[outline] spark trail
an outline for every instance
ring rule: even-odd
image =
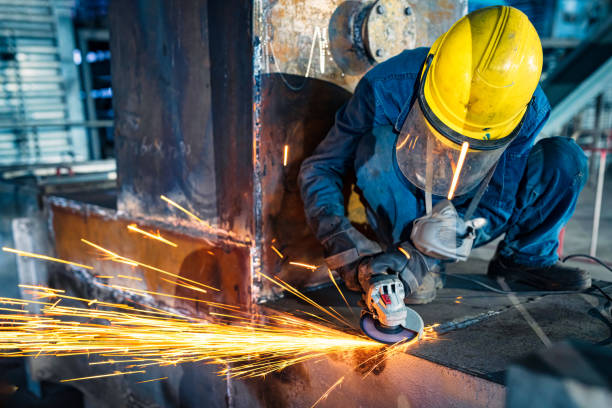
[[[201,362],[218,364],[231,367],[229,375],[233,377],[245,377],[262,376],[297,363],[320,357],[333,352],[363,349],[380,349],[381,345],[362,336],[354,335],[301,319],[286,312],[267,316],[237,312],[229,314],[210,313],[223,321],[216,323],[189,318],[159,309],[138,309],[130,306],[97,301],[94,308],[85,307],[94,299],[82,299],[68,296],[56,290],[31,286],[30,293],[37,299],[51,299],[47,302],[0,298],[0,303],[13,305],[8,313],[0,314],[0,357],[89,355],[95,365],[122,363],[126,371],[113,372],[99,377],[126,374],[142,374],[149,365],[164,366],[187,362]],[[82,301],[83,307],[64,306],[57,303],[56,298]],[[32,304],[42,305],[42,313],[32,314],[18,308]],[[219,375],[226,375],[228,368],[219,371]],[[73,380],[97,378],[97,375]]]
[[[187,362],[198,362],[220,365],[218,375],[241,378],[263,376],[298,363],[321,358],[331,353],[367,350],[378,362],[404,349],[417,340],[390,346],[385,346],[353,331],[348,333],[339,329],[353,328],[352,324],[333,308],[320,305],[283,280],[260,273],[260,276],[314,308],[319,314],[302,311],[292,313],[270,312],[263,313],[242,311],[239,306],[118,285],[109,282],[99,284],[135,294],[179,299],[207,305],[211,309],[205,318],[194,318],[146,305],[133,306],[71,296],[63,290],[31,285],[19,285],[24,293],[33,296],[30,300],[0,297],[0,357],[23,357],[87,355],[91,365],[108,367],[108,373],[63,380],[76,381],[125,375],[145,374],[147,367],[174,365]],[[164,276],[160,279],[202,294],[210,294],[220,290],[213,287],[119,254],[82,238],[83,243],[96,250],[102,259],[152,271]],[[86,269],[94,267],[70,261],[4,247],[4,251],[40,260],[67,264]],[[134,226],[132,231],[172,246],[172,241]],[[117,279],[140,280],[132,276],[95,274],[97,278],[115,281]],[[196,219],[204,222],[174,202],[162,196],[166,202]],[[434,325],[425,328],[425,340],[435,339]],[[291,265],[313,270],[317,266],[291,261]],[[329,275],[346,304],[351,308],[331,274]],[[319,402],[343,382],[339,380],[322,397]],[[324,324],[306,320],[302,317],[314,317]],[[140,382],[156,381],[164,378],[144,379]],[[115,370],[114,364],[121,364],[122,370]],[[279,258],[284,259],[284,255],[278,251]],[[31,313],[37,307],[39,312]]]

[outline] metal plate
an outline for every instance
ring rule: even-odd
[[[415,49],[416,39],[415,9],[407,0],[379,0],[370,10],[366,24],[366,36],[365,41],[366,47],[371,57],[377,62],[381,62],[408,49]]]
[[[329,27],[329,40],[330,50],[335,61],[343,72],[350,75],[361,75],[371,68],[375,64],[375,60],[371,58],[365,48],[363,38],[363,25],[369,11],[369,5],[356,1],[346,1],[339,6],[334,12],[330,20]]]

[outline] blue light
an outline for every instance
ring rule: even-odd
[[[92,63],[99,62],[106,60],[110,60],[110,51],[106,50],[108,51],[91,51],[86,54],[86,60],[88,63]]]
[[[80,50],[78,49],[74,49],[73,52],[73,61],[75,65],[81,65],[82,61],[82,55]]]
[[[96,89],[92,90],[90,94],[93,99],[108,99],[112,98],[113,93],[112,92],[112,88],[108,88]]]

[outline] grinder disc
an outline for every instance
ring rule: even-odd
[[[364,334],[376,341],[387,344],[394,344],[403,340],[410,341],[416,338],[420,338],[422,334],[424,325],[421,317],[413,310],[407,307],[408,315],[404,325],[399,325],[395,327],[387,327],[383,326],[368,313],[363,315],[360,320],[360,326]]]

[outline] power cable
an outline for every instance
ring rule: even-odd
[[[609,295],[604,290],[612,287],[612,284],[606,286],[602,288],[596,285],[592,285],[591,287],[584,290],[572,291],[509,291],[497,288],[496,288],[473,277],[467,276],[463,276],[445,272],[439,272],[446,276],[468,281],[484,288],[492,292],[506,295],[510,294],[517,295],[530,295],[534,296],[557,295],[584,293],[592,288],[601,292],[608,300],[612,301]],[[582,257],[590,259],[596,262],[612,273],[612,269],[602,261],[596,257],[584,254],[572,254],[563,258],[561,261],[563,263],[567,260],[573,258]]]

